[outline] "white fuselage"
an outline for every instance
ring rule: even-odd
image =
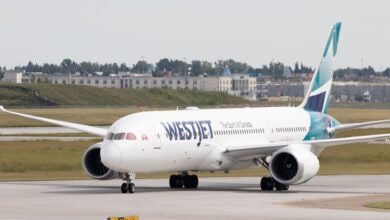
[[[101,154],[103,163],[111,169],[120,172],[135,172],[186,171],[196,170],[203,171],[226,170],[250,167],[256,164],[250,160],[234,160],[223,155],[223,151],[227,148],[232,149],[236,146],[261,144],[284,141],[298,141],[303,140],[309,131],[311,122],[309,113],[301,108],[287,107],[272,107],[268,108],[249,108],[190,110],[162,111],[142,112],[126,116],[118,120],[110,127],[109,132],[115,134],[122,133],[133,134],[131,140],[122,137],[115,140],[105,138],[102,144]]]

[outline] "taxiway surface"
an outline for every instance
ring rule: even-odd
[[[119,187],[122,181],[118,180],[102,181],[89,180],[71,181],[12,182],[0,182],[0,219],[105,219],[109,216],[121,216],[138,215],[141,219],[284,219],[390,219],[390,212],[355,206],[360,203],[364,205],[364,198],[370,197],[372,202],[377,196],[377,200],[390,199],[390,175],[370,176],[319,176],[305,184],[297,186],[291,186],[288,192],[265,192],[258,189],[259,178],[200,178],[199,188],[194,190],[176,190],[168,189],[168,179],[153,179],[135,180],[137,187],[135,194],[121,194]],[[333,200],[338,201],[345,200],[344,205],[327,207]],[[349,201],[354,201],[354,207],[349,207]]]

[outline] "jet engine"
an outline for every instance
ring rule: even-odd
[[[319,170],[319,161],[316,155],[311,152],[309,145],[299,144],[293,144],[295,145],[290,145],[275,152],[272,157],[269,165],[270,171],[274,179],[280,183],[287,185],[298,184],[304,183],[309,180],[316,175]]]
[[[83,168],[87,175],[92,178],[94,179],[101,180],[105,180],[117,178],[120,177],[118,173],[113,171],[108,168],[101,162],[100,151],[101,147],[101,143],[97,143],[89,147],[84,153],[82,158],[82,162]]]

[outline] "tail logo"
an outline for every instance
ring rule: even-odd
[[[336,55],[339,39],[339,35],[341,27],[341,23],[336,23],[332,28],[319,64],[314,74],[307,94],[301,106],[305,109],[309,111],[327,113],[330,100],[331,86],[333,78],[333,60]]]

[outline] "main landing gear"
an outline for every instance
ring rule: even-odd
[[[123,178],[126,182],[121,185],[121,192],[124,193],[134,193],[135,191],[135,184],[130,181],[135,178],[131,178],[132,174],[124,174]]]
[[[278,182],[271,177],[262,177],[260,183],[260,188],[264,191],[271,191],[275,189],[278,191],[282,191],[287,190],[289,189],[289,185],[285,185],[281,183]],[[267,157],[263,157],[261,158],[255,159],[255,162],[260,164],[268,170],[269,170],[269,162],[267,161]]]
[[[170,188],[183,188],[183,186],[188,189],[191,188],[197,188],[198,186],[198,179],[197,175],[188,175],[188,173],[187,172],[183,172],[179,175],[171,175],[169,179],[169,182]]]
[[[260,188],[264,191],[270,191],[274,190],[274,188],[278,191],[282,191],[287,190],[289,189],[289,185],[285,185],[278,182],[271,177],[262,177],[260,183]]]

